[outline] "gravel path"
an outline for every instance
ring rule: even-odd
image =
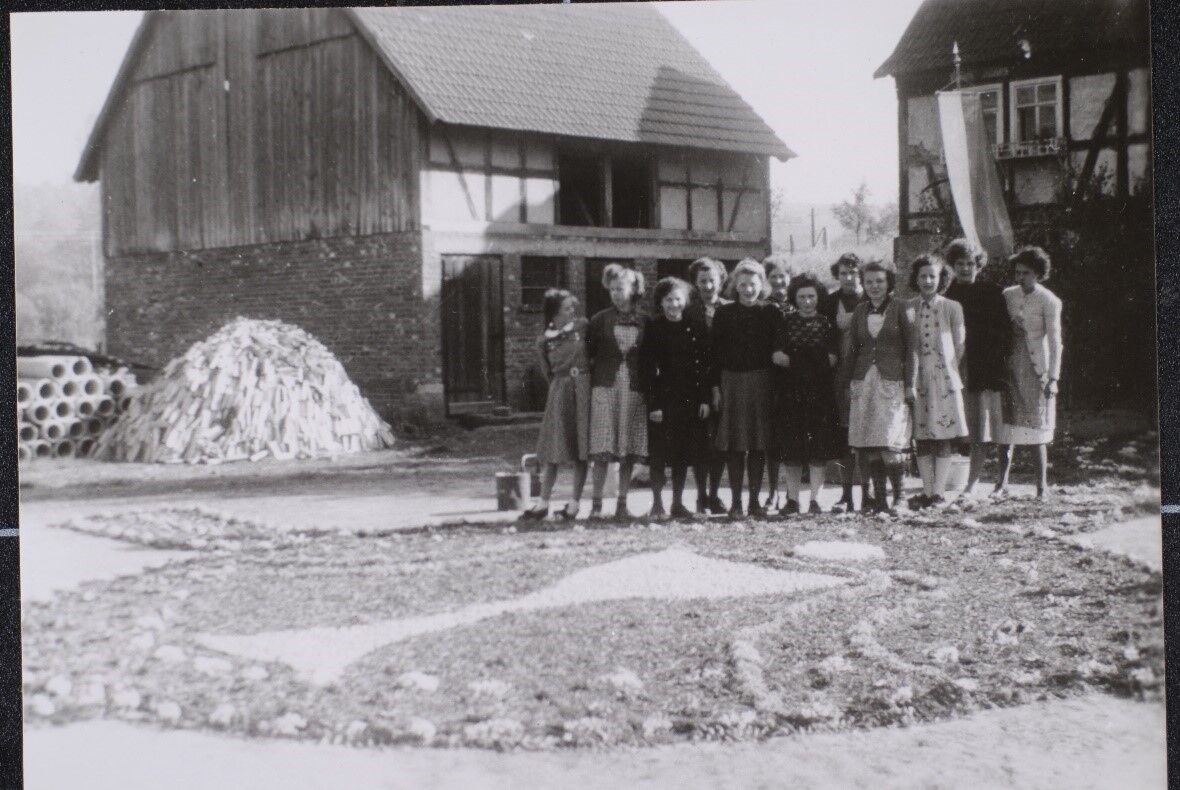
[[[900,729],[886,728],[854,733],[777,738],[762,743],[681,745],[636,751],[519,753],[504,754],[480,750],[361,750],[292,742],[241,739],[191,732],[170,732],[107,721],[89,722],[54,728],[30,728],[25,733],[26,787],[35,790],[77,786],[83,765],[89,790],[169,787],[174,790],[220,787],[282,787],[288,790],[407,788],[512,788],[530,786],[552,788],[764,788],[792,786],[810,788],[994,788],[1099,790],[1166,787],[1165,711],[1162,704],[1144,704],[1102,695],[988,711],[964,719]]]

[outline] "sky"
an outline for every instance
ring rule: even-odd
[[[887,58],[921,0],[706,0],[695,2],[660,2],[658,7],[799,156],[772,166],[772,182],[790,202],[827,203],[846,198],[862,180],[868,184],[874,201],[896,200],[897,183],[896,100],[892,78],[873,79],[872,73]],[[11,15],[12,107],[15,182],[24,184],[69,183],[84,145],[140,19],[142,12],[54,12]]]

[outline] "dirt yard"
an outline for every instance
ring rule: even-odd
[[[829,515],[785,521],[546,525],[529,531],[494,509],[492,476],[531,444],[530,427],[459,432],[430,444],[327,462],[290,462],[203,468],[33,464],[22,475],[22,550],[29,777],[48,787],[55,771],[41,756],[83,741],[124,749],[178,749],[314,765],[327,748],[359,772],[397,770],[422,781],[367,786],[447,786],[433,756],[441,746],[486,787],[539,771],[555,786],[592,786],[596,765],[634,785],[684,778],[678,785],[766,786],[790,769],[808,787],[964,785],[1050,786],[1054,770],[1078,770],[1076,786],[1113,787],[1131,775],[1162,783],[1162,615],[1155,436],[1134,422],[1078,419],[1053,450],[1054,499],[1045,504],[1028,497],[1018,465],[1013,498],[973,498],[944,511],[877,518]],[[1030,758],[1027,733],[1052,728],[1051,755],[1078,754],[1059,767]],[[121,786],[151,785],[139,765]],[[840,756],[849,748],[865,750],[855,771]],[[1139,726],[1107,728],[1112,716]]]

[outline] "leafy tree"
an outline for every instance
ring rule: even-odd
[[[899,226],[899,211],[896,203],[888,203],[882,207],[871,220],[867,232],[867,240],[872,241],[891,238],[897,235]]]

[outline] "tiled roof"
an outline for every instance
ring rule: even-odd
[[[874,74],[878,77],[932,70],[952,71],[952,45],[958,41],[963,67],[1009,62],[1024,58],[1019,41],[1028,40],[1034,59],[1059,54],[1096,52],[1146,42],[1148,37],[1146,0],[925,0],[911,21],[893,53]]]
[[[558,4],[523,6],[357,8],[350,11],[362,31],[431,117],[448,123],[599,139],[664,144],[769,155],[784,159],[795,156],[758,115],[658,11],[637,5],[623,4]]]

